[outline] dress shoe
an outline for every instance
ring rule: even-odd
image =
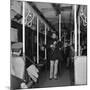
[[[54,78],[49,78],[49,80],[52,80]]]
[[[58,77],[54,77],[55,80],[58,80]]]

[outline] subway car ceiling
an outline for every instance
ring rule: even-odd
[[[59,29],[59,14],[61,14],[61,25],[62,33],[64,31],[68,32],[66,31],[73,30],[73,22],[74,24],[73,15],[73,5],[69,4],[61,4],[47,3],[32,2],[27,2],[28,4],[29,5],[35,10],[38,15],[40,15],[40,18],[41,16],[53,31],[54,29],[57,33]],[[17,7],[13,7],[13,6],[12,4],[11,11],[11,18],[12,20],[17,19],[18,22],[21,23],[23,22],[21,22],[22,18],[22,9],[18,14],[18,10],[14,9]],[[22,4],[19,3],[19,5],[23,6],[22,5]]]
[[[34,3],[29,3],[31,6],[37,8],[40,12],[46,19],[55,29],[58,33],[59,21],[59,14],[61,14],[61,19],[62,29],[66,29],[70,30],[70,26],[72,29],[73,25],[73,8],[72,7],[73,5],[64,4],[60,4],[48,3],[38,3],[32,2]]]

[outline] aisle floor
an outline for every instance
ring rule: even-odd
[[[40,88],[49,87],[53,87],[66,86],[70,86],[70,79],[69,70],[65,68],[64,67],[61,71],[60,73],[59,71],[58,80],[53,80],[55,79],[49,80],[49,70],[45,70],[45,72],[43,69],[40,75],[39,82],[33,86],[35,87],[33,88]]]

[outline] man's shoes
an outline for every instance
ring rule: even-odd
[[[58,80],[58,77],[56,76],[53,78],[56,80]]]
[[[58,78],[53,78],[56,80],[58,80]]]
[[[49,76],[49,80],[52,80],[54,78],[50,78]]]

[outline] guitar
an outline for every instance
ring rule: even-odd
[[[56,50],[54,49],[58,46],[55,46],[60,42],[61,42],[59,39],[58,41],[54,41],[53,44],[52,44],[49,46],[53,49],[51,50]]]

